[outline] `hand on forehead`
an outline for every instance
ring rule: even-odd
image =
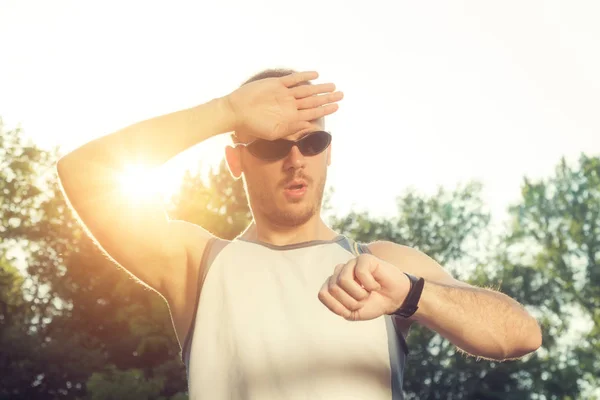
[[[292,140],[296,140],[310,132],[324,130],[324,118],[319,118],[319,119],[311,121],[311,128],[303,129],[287,136],[283,139]],[[240,142],[245,143],[249,143],[257,138],[242,131],[238,131],[234,133],[235,139]]]

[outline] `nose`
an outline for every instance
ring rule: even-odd
[[[284,166],[285,169],[289,169],[291,168],[296,169],[303,168],[306,162],[306,159],[299,149],[295,144],[290,151],[285,159]]]

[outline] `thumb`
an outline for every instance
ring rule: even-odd
[[[401,278],[405,274],[395,266],[388,263],[382,260],[378,260],[372,263],[371,268],[371,273],[375,281],[382,287],[389,287],[391,284]]]

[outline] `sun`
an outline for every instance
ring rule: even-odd
[[[143,201],[155,196],[162,191],[164,184],[163,174],[161,174],[156,168],[149,168],[145,166],[132,164],[125,167],[123,171],[119,175],[120,188],[122,193],[130,200]]]

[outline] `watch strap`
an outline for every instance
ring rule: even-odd
[[[424,279],[405,273],[405,275],[409,278],[410,282],[410,288],[408,293],[405,299],[400,307],[395,311],[391,315],[399,316],[404,318],[408,318],[414,314],[418,310],[418,305],[422,292],[424,285]]]

